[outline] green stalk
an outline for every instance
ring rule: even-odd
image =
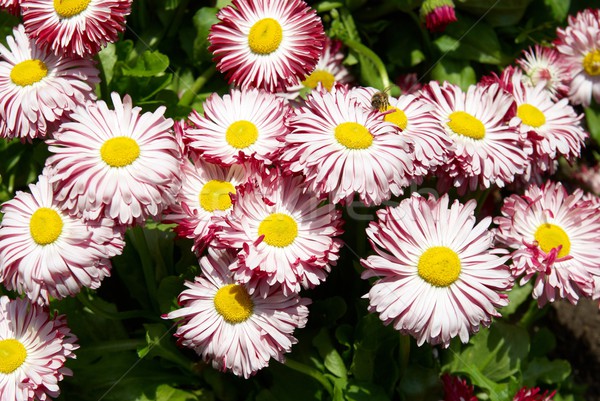
[[[142,262],[142,268],[149,297],[154,307],[158,310],[157,299],[157,294],[158,290],[157,288],[155,266],[150,255],[151,254],[142,228],[138,226],[130,229],[127,233]]]
[[[216,71],[214,64],[201,74],[197,79],[196,79],[191,88],[188,89],[182,96],[179,102],[179,105],[186,106],[190,106],[195,96],[199,93],[202,88],[214,74]]]
[[[331,383],[316,369],[306,365],[302,363],[286,357],[285,367],[286,366],[296,371],[311,377],[319,382],[325,388],[327,392],[331,395],[333,394],[333,389]]]
[[[382,89],[386,89],[390,86],[390,82],[388,74],[385,66],[379,56],[369,48],[361,43],[352,39],[344,39],[344,44],[351,49],[364,56],[370,60],[375,66],[378,72],[380,78],[382,82]]]
[[[524,328],[528,328],[532,326],[534,322],[541,318],[547,313],[548,309],[548,305],[540,309],[538,303],[535,299],[531,299],[528,309],[521,318],[518,325]]]
[[[123,320],[130,319],[139,318],[157,321],[162,321],[159,317],[147,312],[143,310],[136,310],[120,312],[114,312],[103,309],[94,304],[94,302],[87,298],[85,294],[80,292],[77,296],[77,299],[87,308],[95,314],[102,317],[112,320]]]
[[[136,350],[141,346],[145,346],[146,342],[142,340],[138,339],[128,339],[124,340],[113,340],[106,342],[96,343],[92,345],[84,347],[83,351],[90,353],[96,353],[101,354],[119,352],[125,351]]]

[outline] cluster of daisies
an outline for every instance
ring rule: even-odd
[[[0,49],[0,137],[45,140],[51,154],[38,181],[3,205],[0,232],[0,282],[29,300],[1,300],[2,314],[28,315],[0,332],[0,351],[10,356],[0,364],[0,395],[21,393],[16,399],[45,399],[58,393],[57,381],[70,371],[62,367],[77,346],[62,317],[44,316],[49,301],[75,295],[84,287],[96,289],[111,272],[111,258],[123,252],[125,230],[151,219],[173,224],[179,236],[191,239],[202,271],[179,296],[180,308],[163,316],[180,322],[175,336],[213,366],[247,378],[268,365],[271,359],[282,361],[295,342],[294,331],[307,325],[309,300],[300,293],[323,282],[340,257],[342,224],[340,208],[357,200],[370,207],[404,195],[404,188],[435,177],[442,193],[454,187],[459,194],[496,187],[526,188],[525,193],[506,198],[500,216],[476,219],[477,203],[409,194],[397,206],[380,209],[366,233],[376,253],[362,260],[364,279],[376,278],[368,295],[369,310],[399,331],[414,336],[418,343],[449,345],[454,336],[467,343],[469,336],[498,317],[516,278],[535,281],[534,297],[542,304],[559,298],[600,297],[600,258],[592,251],[600,236],[599,200],[578,190],[570,194],[562,185],[545,181],[556,170],[559,157],[572,161],[578,156],[586,136],[572,102],[596,93],[594,79],[600,72],[600,36],[589,36],[599,25],[598,12],[588,10],[570,19],[555,48],[536,48],[499,76],[488,77],[465,91],[453,84],[433,82],[373,107],[374,88],[353,86],[338,43],[327,38],[318,14],[303,1],[235,0],[220,11],[208,37],[217,66],[234,87],[226,94],[213,94],[204,102],[202,114],[194,110],[184,122],[165,118],[164,106],[148,113],[133,105],[130,96],[111,94],[111,107],[92,93],[99,75],[90,57],[123,30],[129,2],[51,2],[34,0],[0,4],[22,14],[23,22]],[[29,376],[30,365],[51,359],[42,372]],[[47,327],[35,339],[24,327],[35,324]],[[36,357],[40,343],[61,343]],[[578,58],[580,69],[564,64]],[[590,23],[584,35],[573,32]]]

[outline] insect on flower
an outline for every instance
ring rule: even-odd
[[[378,110],[382,112],[386,111],[389,106],[389,97],[388,93],[392,86],[387,86],[383,91],[379,91],[373,94],[371,100],[371,105],[373,110]]]

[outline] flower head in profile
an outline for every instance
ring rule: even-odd
[[[21,0],[21,5],[23,20],[27,33],[33,38],[39,46],[58,55],[70,55],[82,57],[93,56],[105,46],[116,41],[119,34],[125,30],[125,17],[130,14],[132,0]]]
[[[95,98],[94,89],[99,80],[99,72],[95,67],[93,61],[52,55],[41,49],[26,35],[22,24],[13,29],[13,35],[6,38],[8,48],[0,43],[0,118],[3,122],[0,126],[0,138],[19,138],[26,140],[45,137],[56,128],[67,114],[77,106]]]
[[[337,262],[341,241],[337,237],[342,233],[340,214],[332,204],[321,205],[323,198],[303,186],[304,178],[300,176],[282,177],[275,174],[253,188],[249,188],[238,195],[232,212],[225,219],[217,236],[219,245],[239,249],[240,264],[234,268],[237,279],[243,282],[249,282],[256,276],[262,277],[267,285],[281,285],[284,293],[298,292],[303,288],[311,288],[324,281],[330,269],[330,264]]]
[[[29,186],[30,193],[18,192],[13,199],[5,203],[2,208],[3,218],[0,225],[0,280],[6,288],[27,295],[33,303],[48,304],[51,297],[58,299],[78,294],[81,287],[98,288],[105,277],[110,275],[111,262],[110,258],[121,253],[124,245],[121,228],[115,226],[112,220],[106,219],[90,222],[71,216],[59,208],[47,177],[40,176],[38,182]]]
[[[284,120],[289,110],[287,103],[280,97],[262,90],[253,89],[243,90],[234,89],[222,97],[215,93],[210,96],[204,104],[204,114],[193,111],[188,119],[195,125],[184,130],[185,140],[189,143],[189,147],[200,153],[207,160],[213,163],[225,165],[230,165],[248,160],[258,160],[270,165],[278,156],[284,143],[279,139],[288,133]]]
[[[278,1],[274,0],[233,0],[231,4],[221,9],[217,15],[220,22],[213,25],[208,38],[210,42],[209,49],[214,55],[218,70],[225,74],[230,82],[243,88],[262,88],[271,92],[297,84],[314,69],[324,46],[325,35],[321,21],[314,10],[301,0]]]
[[[46,165],[50,170],[50,180],[56,187],[56,199],[73,213],[83,214],[84,218],[93,220],[102,217],[111,218],[124,225],[129,225],[135,222],[142,224],[149,217],[156,217],[167,207],[173,203],[181,185],[180,169],[181,161],[180,147],[172,131],[173,121],[164,117],[165,107],[159,107],[156,111],[143,113],[141,107],[133,107],[131,98],[127,95],[122,99],[114,92],[111,97],[115,110],[110,110],[105,102],[89,103],[69,115],[72,121],[62,124],[54,139],[48,141],[50,152],[54,154],[47,159]]]
[[[192,153],[190,160],[185,161],[182,167],[182,186],[176,201],[169,209],[163,220],[165,222],[178,224],[175,230],[180,236],[189,238],[194,240],[193,250],[201,251],[213,237],[213,226],[223,219],[231,212],[233,206],[232,199],[237,193],[237,187],[245,183],[247,174],[243,165],[235,165],[228,167],[224,167],[203,161],[197,154]]]
[[[421,4],[420,13],[421,18],[425,23],[427,29],[432,32],[443,32],[449,24],[457,21],[454,9],[455,7],[453,0],[426,0]]]
[[[531,388],[523,387],[514,395],[513,401],[552,401],[555,394],[556,394],[556,390],[550,391],[546,390],[543,392],[541,392],[541,389],[537,387]]]
[[[447,193],[438,199],[431,197],[427,199],[414,193],[410,198],[403,200],[397,207],[381,209],[377,212],[378,221],[370,223],[366,233],[376,253],[360,261],[364,267],[363,278],[377,277],[370,291],[365,297],[369,299],[369,312],[378,313],[384,324],[392,324],[395,329],[415,337],[419,346],[424,343],[449,345],[452,338],[458,336],[463,343],[467,342],[471,333],[477,332],[481,326],[489,326],[493,317],[501,316],[497,309],[508,304],[508,298],[504,292],[512,288],[513,282],[510,272],[504,264],[508,258],[506,250],[493,247],[493,232],[488,229],[491,222],[489,217],[477,223],[474,213],[477,202],[470,201],[464,205],[455,200],[450,206]]]
[[[477,397],[474,394],[474,389],[473,385],[469,385],[466,379],[457,376],[453,376],[446,373],[441,376],[444,388],[444,401],[478,401]]]
[[[254,291],[245,284],[239,284],[233,278],[229,267],[237,263],[237,257],[230,251],[220,251],[209,247],[207,256],[201,258],[202,275],[195,278],[195,282],[186,282],[187,289],[180,294],[179,301],[182,308],[171,312],[164,317],[171,319],[182,319],[175,335],[179,339],[179,343],[194,350],[207,362],[211,363],[214,368],[247,378],[268,365],[271,358],[283,363],[285,353],[290,352],[292,345],[298,341],[292,336],[295,329],[304,327],[307,321],[309,300],[294,294],[284,295],[278,286],[269,287],[267,292]]]
[[[6,296],[0,296],[0,303],[0,369],[0,399],[5,400],[32,401],[47,401],[60,395],[58,384],[66,376],[72,375],[72,371],[64,366],[67,359],[75,358],[73,351],[80,347],[76,343],[78,338],[70,331],[64,315],[57,316],[50,320],[48,310],[38,305],[30,303],[24,299],[11,300]]]
[[[600,9],[587,9],[580,12],[575,16],[569,16],[567,28],[557,28],[556,48],[570,72],[571,76],[568,95],[571,102],[575,105],[589,106],[593,98],[598,103],[600,103]]]
[[[564,63],[564,59],[555,48],[537,45],[523,52],[523,58],[517,59],[516,62],[520,66],[524,73],[522,78],[525,83],[534,87],[540,83],[544,83],[544,87],[550,94],[554,100],[561,98],[568,94],[569,89],[568,84],[570,80],[570,72],[568,66]]]
[[[327,194],[333,203],[352,201],[355,192],[366,205],[377,205],[390,198],[392,193],[398,196],[402,191],[401,186],[408,184],[408,178],[413,167],[409,143],[410,139],[400,136],[396,125],[382,120],[379,111],[363,108],[353,94],[343,87],[335,87],[329,92],[313,91],[306,100],[306,105],[297,109],[288,121],[291,131],[285,138],[286,144],[282,159],[289,170],[304,173],[309,188],[320,195]]]
[[[583,200],[583,191],[578,189],[571,194],[559,183],[548,182],[540,187],[534,185],[530,186],[523,195],[513,195],[505,199],[501,210],[502,216],[496,217],[495,222],[498,226],[496,238],[499,242],[512,250],[510,267],[513,275],[523,284],[533,279],[534,285],[533,296],[541,306],[558,298],[564,298],[575,304],[581,296],[594,297],[594,282],[600,275],[600,255],[595,250],[600,238],[600,220],[597,207],[589,200]]]
[[[448,156],[448,162],[437,170],[443,190],[454,185],[462,194],[468,190],[484,189],[495,185],[502,187],[513,181],[516,175],[523,173],[527,162],[527,152],[524,148],[523,136],[512,127],[507,126],[505,119],[514,102],[510,95],[500,88],[500,84],[480,85],[471,85],[466,93],[457,86],[446,82],[441,86],[436,82],[431,82],[423,91],[423,98],[433,106],[432,114],[446,131],[453,143],[453,147]]]

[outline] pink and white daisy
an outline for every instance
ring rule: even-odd
[[[396,98],[389,95],[387,108],[383,113],[383,120],[395,124],[402,135],[410,141],[410,146],[413,150],[412,154],[414,167],[411,173],[412,177],[420,180],[430,172],[447,161],[449,151],[453,145],[448,134],[431,114],[434,106],[411,94],[406,94]],[[371,99],[378,90],[370,87],[363,88],[359,87],[351,91],[364,108],[372,108]]]
[[[43,0],[21,0],[21,5],[23,20],[27,32],[36,42],[41,47],[58,55],[76,55],[82,57],[94,55],[109,43],[116,42],[119,34],[125,30],[125,18],[131,11],[132,0],[81,0],[65,1]]]
[[[46,309],[22,299],[11,300],[6,296],[0,296],[0,303],[0,363],[0,399],[5,400],[32,401],[47,401],[60,395],[58,384],[66,376],[71,376],[73,372],[64,365],[67,359],[75,358],[73,351],[79,348],[76,337],[67,326],[66,317],[62,315],[49,319],[49,314]]]
[[[287,103],[281,98],[267,92],[255,89],[241,90],[234,89],[222,97],[215,93],[210,96],[203,105],[204,116],[194,110],[188,118],[196,127],[184,129],[186,141],[189,141],[189,147],[201,153],[204,158],[211,162],[226,165],[243,162],[248,159],[254,159],[259,160],[266,164],[270,164],[277,157],[283,146],[280,137],[285,136],[288,131],[283,120],[289,111]]]
[[[600,220],[597,209],[590,201],[581,201],[584,194],[579,188],[569,195],[564,187],[559,183],[548,182],[541,187],[533,185],[528,188],[523,195],[513,195],[505,200],[501,210],[502,216],[496,217],[495,222],[498,226],[497,241],[513,250],[511,272],[517,278],[521,277],[522,284],[534,279],[533,297],[538,300],[539,306],[555,301],[557,297],[566,299],[575,304],[581,296],[592,297],[594,289],[594,282],[600,275],[600,256],[596,250],[600,237]]]
[[[524,56],[516,61],[524,72],[523,81],[527,84],[535,87],[540,83],[544,83],[544,88],[550,93],[554,100],[556,100],[568,94],[569,89],[570,73],[568,66],[564,62],[564,60],[555,48],[537,45],[523,52]]]
[[[561,55],[565,63],[570,70],[572,78],[569,89],[569,98],[573,104],[588,107],[593,99],[600,104],[600,10],[587,9],[580,12],[575,16],[568,16],[568,27],[557,29],[556,49]]]
[[[446,131],[453,142],[453,147],[449,154],[449,162],[438,170],[441,186],[445,188],[452,186],[457,187],[460,193],[481,188],[488,188],[495,184],[500,187],[513,181],[516,174],[522,174],[527,162],[527,154],[523,147],[523,138],[515,129],[505,124],[505,119],[514,102],[510,95],[497,84],[471,86],[465,94],[458,86],[446,82],[441,86],[436,82],[431,82],[423,91],[423,98],[433,106],[432,114]]]
[[[194,250],[201,251],[212,238],[213,234],[212,227],[217,222],[225,218],[232,210],[232,196],[236,195],[238,186],[244,184],[247,180],[243,165],[234,165],[230,167],[224,167],[206,162],[196,155],[192,154],[191,160],[185,162],[181,170],[182,186],[175,203],[169,209],[163,220],[166,222],[179,224],[174,230],[180,235],[194,240]]]
[[[342,244],[336,237],[342,233],[340,214],[333,204],[320,205],[323,199],[304,187],[302,176],[286,177],[274,176],[253,188],[249,188],[238,195],[232,212],[225,219],[217,236],[220,246],[240,249],[239,258],[241,263],[234,269],[236,279],[247,283],[256,276],[263,278],[266,284],[271,285],[281,284],[283,293],[299,292],[303,288],[311,288],[324,281],[330,269],[330,264],[335,264]]]
[[[95,67],[93,61],[52,55],[40,49],[26,34],[23,25],[13,28],[13,36],[6,37],[8,48],[0,44],[0,119],[4,121],[0,137],[28,140],[38,137],[44,137],[53,131],[67,114],[77,106],[95,98],[94,89],[99,80],[99,72]]]
[[[538,387],[531,388],[523,387],[517,392],[513,398],[513,401],[552,401],[555,394],[556,394],[556,389],[551,392],[548,389],[541,393],[541,389]]]
[[[509,304],[505,292],[512,287],[513,281],[509,270],[504,264],[508,258],[506,251],[493,246],[493,233],[488,228],[491,222],[490,216],[477,223],[474,214],[476,203],[473,199],[464,205],[455,200],[450,206],[447,193],[437,200],[433,197],[426,199],[415,193],[410,198],[403,200],[397,207],[381,209],[377,212],[378,220],[370,223],[367,233],[376,254],[360,261],[366,269],[363,273],[362,278],[378,277],[368,295],[370,312],[377,312],[384,324],[391,324],[402,333],[414,336],[420,346],[425,342],[447,346],[452,338],[459,336],[463,343],[467,342],[470,334],[478,331],[481,326],[489,326],[493,317],[501,316],[496,309]]]
[[[129,225],[135,222],[142,224],[149,217],[157,217],[165,207],[173,204],[181,186],[180,168],[181,160],[179,145],[172,132],[173,121],[164,117],[165,107],[159,107],[152,113],[142,113],[141,107],[133,107],[131,98],[127,95],[122,99],[114,92],[111,97],[115,110],[110,110],[105,102],[89,103],[69,115],[72,121],[62,124],[54,139],[48,141],[50,152],[55,153],[47,159],[46,166],[51,169],[51,181],[56,187],[56,199],[63,203],[72,213],[82,213],[85,219],[96,219],[103,216],[117,220],[120,224]]]
[[[525,179],[526,181],[545,172],[553,173],[556,160],[562,155],[567,161],[572,161],[579,156],[587,135],[580,122],[582,115],[577,114],[565,97],[557,102],[553,101],[543,82],[534,87],[523,85],[518,81],[513,84],[513,94],[517,108],[516,115],[510,120],[509,125],[516,128],[527,137],[527,141],[531,143],[533,152],[529,156]]]
[[[214,59],[217,63],[217,69],[226,75],[230,83],[246,88],[251,87],[267,89],[270,93],[297,84],[314,69],[324,46],[325,35],[321,21],[314,10],[301,0],[280,1],[276,0],[233,0],[232,4],[221,9],[217,15],[220,22],[213,25],[208,38],[210,42],[209,50],[214,53]]]
[[[392,193],[398,196],[402,191],[401,186],[406,185],[413,167],[409,139],[397,134],[397,126],[393,123],[382,121],[380,112],[362,107],[351,93],[343,87],[334,87],[331,92],[313,91],[306,100],[306,105],[297,109],[288,121],[291,131],[285,138],[286,147],[282,157],[291,171],[303,173],[306,177],[307,185],[319,195],[328,194],[332,203],[351,202],[356,191],[362,201],[368,205],[377,205],[390,198]]]
[[[330,90],[336,84],[347,84],[353,79],[348,69],[343,65],[344,55],[341,51],[341,42],[337,40],[332,40],[328,37],[326,37],[325,45],[317,64],[312,72],[306,75],[300,84],[292,86],[286,88],[285,92],[277,93],[282,96],[288,99],[296,99],[304,91],[312,90],[317,88],[319,84],[326,90]]]
[[[237,262],[235,255],[229,251],[220,251],[209,248],[207,256],[201,258],[200,263],[203,274],[195,278],[195,282],[186,282],[187,289],[183,291],[179,297],[179,302],[183,307],[168,314],[167,319],[183,319],[175,334],[182,345],[194,349],[207,362],[211,362],[213,367],[223,371],[230,370],[236,375],[247,378],[268,365],[271,358],[283,362],[285,353],[290,352],[292,345],[298,341],[292,336],[295,329],[304,327],[307,321],[309,300],[296,294],[284,295],[279,287],[270,287],[266,293],[250,291],[246,285],[235,282],[229,268]]]
[[[124,245],[122,229],[115,226],[112,220],[106,219],[90,222],[71,216],[59,208],[47,177],[40,176],[38,182],[29,186],[31,193],[18,191],[15,197],[2,206],[3,217],[0,227],[0,280],[6,288],[27,295],[33,303],[48,304],[51,297],[58,299],[78,294],[82,286],[97,289],[105,277],[110,275],[111,264],[110,258],[121,253]]]

